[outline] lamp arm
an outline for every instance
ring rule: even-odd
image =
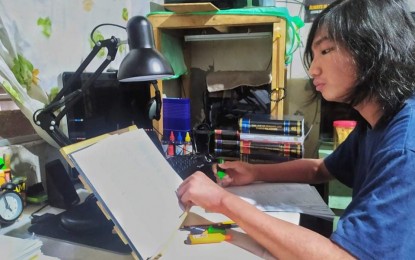
[[[112,38],[97,42],[90,53],[78,68],[68,81],[68,85],[61,89],[51,103],[44,108],[36,111],[33,116],[33,121],[50,135],[55,142],[60,146],[65,146],[72,143],[68,137],[58,128],[61,120],[66,114],[69,109],[82,97],[82,92],[89,88],[104,70],[115,58],[120,41],[120,40],[114,37],[110,37]],[[108,50],[107,57],[99,67],[81,88],[71,93],[67,93],[72,87],[77,78],[81,77],[81,74],[101,49],[105,47]],[[55,112],[60,109],[61,108],[63,109],[55,116]]]

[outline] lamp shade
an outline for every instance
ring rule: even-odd
[[[130,19],[127,24],[128,43],[130,50],[126,57],[121,62],[117,76],[118,80],[122,82],[149,81],[170,77],[170,76],[174,75],[172,67],[169,63],[155,47],[153,33],[151,24],[145,17],[139,16],[135,16]]]

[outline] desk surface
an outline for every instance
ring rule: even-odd
[[[224,242],[215,244],[193,245],[188,245],[184,244],[188,233],[187,231],[177,231],[172,241],[172,243],[166,251],[165,256],[161,259],[212,259],[225,260],[237,258],[238,259],[273,259],[261,246],[256,243],[249,237],[238,230],[233,230],[233,242]],[[103,250],[63,241],[51,238],[39,237],[43,244],[41,251],[46,255],[53,256],[63,259],[73,260],[78,259],[109,259],[120,260],[135,259],[129,254],[119,254]],[[325,236],[329,236],[331,232],[331,222],[310,216],[293,213],[280,212],[272,214],[273,216],[295,224],[299,223],[304,226],[320,233]],[[24,215],[14,224],[6,228],[0,230],[0,234],[23,238],[27,238],[31,236],[27,231],[30,225],[29,214],[38,208],[34,206],[26,208]],[[209,220],[214,222],[227,220],[223,215],[208,212]],[[199,214],[201,209],[196,209],[192,211]],[[208,215],[204,212],[203,216]]]

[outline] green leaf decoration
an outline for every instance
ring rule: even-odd
[[[126,52],[126,45],[124,44],[118,46],[118,51],[119,53],[123,53]]]
[[[37,23],[38,26],[42,27],[42,33],[45,37],[49,38],[51,36],[51,32],[52,26],[51,21],[49,17],[45,17],[47,18],[38,18]]]
[[[93,42],[90,38],[89,41],[91,49],[94,47],[96,42],[104,40],[104,35],[103,37],[102,33],[97,30],[97,31],[94,32],[93,36],[92,36],[94,41]],[[100,50],[97,55],[98,57],[102,57],[101,58],[106,56],[106,52],[105,49],[100,49]],[[95,44],[94,42],[95,40]]]
[[[16,102],[20,104],[23,104],[23,101],[19,93],[20,92],[15,91],[12,86],[8,81],[4,80],[5,81],[1,82],[0,83],[5,89],[11,97],[13,97]]]
[[[127,8],[123,8],[122,11],[122,18],[124,21],[128,21],[129,14]]]
[[[25,87],[29,90],[32,82],[32,74],[34,70],[32,63],[19,54],[18,57],[14,59],[14,64],[11,70],[20,84]]]
[[[59,87],[55,86],[56,87],[52,87],[48,96],[49,102],[51,102],[56,96],[59,92]]]

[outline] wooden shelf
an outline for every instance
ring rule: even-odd
[[[163,31],[170,30],[198,29],[215,28],[220,31],[224,31],[228,27],[268,26],[272,33],[272,65],[271,70],[272,80],[271,87],[273,91],[271,97],[272,100],[276,100],[278,92],[285,87],[285,54],[286,32],[286,20],[276,16],[252,15],[215,14],[167,13],[161,13],[148,16],[149,21],[152,23],[156,45],[157,49],[161,50],[161,35]],[[283,116],[283,100],[276,102],[271,102],[271,115]],[[162,133],[163,125],[162,119],[159,121],[154,121],[154,127]],[[163,94],[163,87],[162,82],[158,82],[160,90]]]

